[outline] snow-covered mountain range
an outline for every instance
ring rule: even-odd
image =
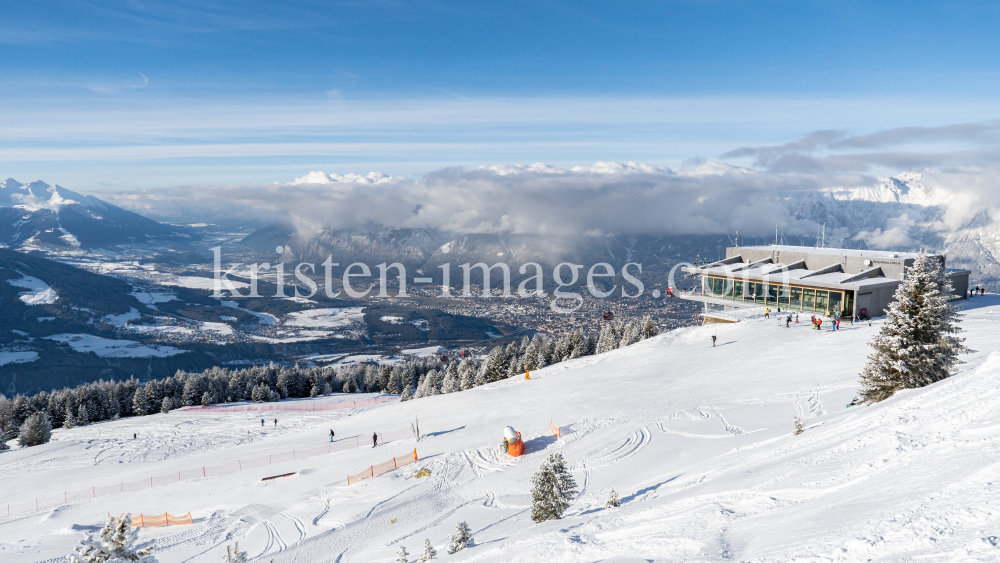
[[[171,226],[164,225],[106,202],[93,196],[80,194],[57,185],[50,185],[40,181],[23,184],[9,177],[0,183],[0,244],[25,250],[36,249],[48,249],[59,250],[79,248],[84,249],[145,242],[158,237],[186,239],[188,235]]]

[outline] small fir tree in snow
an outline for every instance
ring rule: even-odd
[[[7,443],[7,436],[5,432],[0,428],[0,451],[10,450],[10,446]]]
[[[612,488],[610,491],[608,498],[605,505],[605,508],[612,508],[620,506],[620,501],[617,492]]]
[[[597,345],[596,353],[600,354],[608,352],[617,348],[619,337],[616,333],[614,326],[609,323],[603,326],[601,330]]]
[[[642,339],[640,325],[634,321],[630,321],[625,326],[622,331],[618,347],[621,348],[637,343]]]
[[[173,406],[171,397],[164,397],[164,398],[161,404],[161,413],[165,414],[171,411]]]
[[[799,435],[804,432],[804,427],[802,422],[798,416],[793,416],[793,435]]]
[[[536,523],[548,520],[561,519],[576,493],[576,483],[566,466],[561,454],[557,453],[550,455],[547,461],[543,463],[539,471],[532,478],[533,487],[531,517]]]
[[[400,401],[406,401],[410,400],[414,398],[412,389],[409,384],[406,384],[402,393]]]
[[[128,562],[149,563],[156,563],[156,559],[152,555],[154,547],[152,542],[140,545],[136,545],[137,535],[137,530],[132,528],[130,514],[127,514],[117,521],[110,516],[96,539],[89,535],[86,539],[80,541],[80,545],[75,548],[75,553],[66,557],[70,563],[124,563]]]
[[[20,446],[25,447],[44,444],[49,442],[51,438],[51,423],[47,414],[42,412],[33,413],[21,426],[18,438]]]
[[[237,541],[233,547],[227,546],[227,553],[223,556],[222,561],[224,563],[247,563],[248,560],[247,553],[239,551],[238,547],[238,543]]]
[[[945,275],[943,262],[920,253],[906,272],[905,278],[897,289],[886,321],[871,344],[875,351],[869,358],[860,378],[862,399],[869,402],[878,402],[890,397],[899,390],[922,387],[946,378],[957,363],[959,354],[970,351],[963,344],[964,339],[954,336],[962,330],[957,326],[960,316],[946,298],[953,290]]]
[[[425,539],[422,552],[418,563],[425,563],[432,560],[436,558],[437,553],[436,551],[430,542],[429,539]]]
[[[76,425],[81,426],[88,424],[90,421],[89,412],[86,405],[80,405],[76,418]]]
[[[473,541],[471,534],[471,530],[466,522],[462,521],[457,526],[455,535],[450,536],[450,543],[448,549],[448,554],[454,554],[472,545]]]
[[[201,405],[204,406],[210,406],[212,403],[212,399],[210,393],[207,391],[205,391],[202,396],[201,399]]]
[[[409,554],[404,546],[400,546],[396,553],[397,556],[396,563],[409,563],[408,558]]]

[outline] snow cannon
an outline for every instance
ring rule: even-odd
[[[507,448],[507,453],[513,457],[519,457],[524,451],[524,443],[520,436],[519,432],[515,431],[513,427],[507,426],[503,430],[504,437],[508,445]]]

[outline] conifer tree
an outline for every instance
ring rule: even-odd
[[[609,493],[609,495],[604,508],[612,508],[620,506],[620,501],[617,492],[612,488]]]
[[[476,386],[476,382],[477,370],[473,361],[467,358],[462,361],[459,367],[459,385],[462,390],[467,390]]]
[[[406,401],[410,400],[414,398],[414,394],[411,387],[408,385],[406,385],[402,393],[400,400],[402,401]]]
[[[425,539],[422,552],[418,563],[425,563],[432,560],[436,558],[437,553],[436,551],[428,539]]]
[[[10,450],[10,446],[7,443],[8,438],[5,432],[0,428],[0,451]]]
[[[614,350],[617,346],[618,339],[613,327],[609,322],[602,327],[598,339],[596,353],[601,354]]]
[[[117,520],[110,516],[96,539],[89,535],[86,539],[80,541],[80,545],[75,548],[75,553],[67,557],[70,563],[124,563],[128,562],[145,563],[157,563],[153,556],[154,544],[150,542],[140,545],[136,544],[138,530],[132,529],[130,513]]]
[[[641,332],[641,339],[647,339],[657,335],[658,334],[658,330],[650,315],[646,315],[643,319],[641,325],[640,334]]]
[[[139,386],[133,395],[132,408],[132,413],[138,416],[143,416],[149,413],[150,410],[149,399],[144,386]]]
[[[450,536],[450,543],[448,549],[448,554],[453,554],[468,547],[473,543],[473,539],[471,535],[471,530],[466,522],[462,521],[457,526],[455,535]]]
[[[637,343],[641,340],[641,328],[639,324],[634,321],[629,321],[622,330],[619,342],[618,347],[621,348]]]
[[[486,383],[498,381],[506,376],[506,371],[504,367],[506,356],[503,346],[496,346],[490,352],[480,369],[479,379]]]
[[[397,556],[396,563],[409,563],[408,558],[409,554],[404,546],[400,546],[396,553]]]
[[[173,406],[172,401],[170,397],[164,397],[161,406],[161,413],[165,414],[171,411]]]
[[[536,523],[548,520],[561,519],[576,493],[576,483],[566,467],[561,454],[557,453],[550,455],[547,461],[543,463],[539,471],[532,478],[533,487],[531,517]]]
[[[962,330],[957,326],[960,316],[947,300],[952,288],[945,275],[942,261],[919,254],[896,291],[885,322],[870,345],[875,349],[860,377],[861,389],[859,394],[864,401],[878,402],[890,397],[899,390],[922,387],[948,377],[953,367],[959,362],[958,354],[971,351],[963,345],[964,339],[954,336]]]
[[[41,412],[36,412],[27,418],[20,428],[18,439],[21,446],[26,447],[44,444],[49,442],[51,438],[51,423],[47,413]]]
[[[799,435],[804,432],[804,427],[799,417],[797,416],[793,416],[793,435]]]

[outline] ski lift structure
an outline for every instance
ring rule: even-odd
[[[602,317],[604,321],[610,321],[614,319],[614,313],[611,311],[606,311],[602,313]]]

